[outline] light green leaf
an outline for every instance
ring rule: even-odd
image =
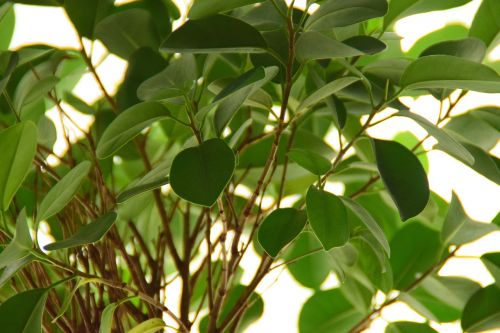
[[[303,111],[314,105],[333,94],[339,91],[355,82],[361,79],[354,77],[346,77],[344,78],[338,79],[328,83],[317,90],[310,95],[305,99],[302,102],[297,109],[297,112]]]
[[[315,186],[311,185],[308,190],[306,198],[307,215],[310,224],[315,234],[322,244],[326,251],[334,247],[342,246],[349,240],[349,229],[346,208],[340,199],[336,196],[328,192],[316,188]]]
[[[46,289],[33,289],[16,294],[8,299],[0,305],[0,327],[7,332],[12,333],[42,333],[42,320],[45,304],[48,294]]]
[[[465,307],[462,315],[461,322],[462,329],[467,332],[479,332],[496,329],[500,328],[500,290],[497,285],[493,284],[479,290],[470,298]]]
[[[96,154],[98,158],[103,159],[111,156],[127,143],[136,137],[142,130],[159,120],[170,117],[170,113],[168,109],[158,102],[142,102],[131,107],[119,114],[107,128],[102,135],[97,145]]]
[[[37,222],[45,220],[61,211],[72,199],[75,195],[80,185],[90,171],[91,165],[90,161],[83,161],[72,169],[54,186],[50,190],[41,202],[37,215]]]
[[[322,3],[319,8],[306,20],[305,27],[306,30],[330,30],[331,28],[347,26],[364,21],[372,18],[384,16],[387,11],[388,6],[386,0],[353,0],[349,1],[333,0],[329,0]]]
[[[189,11],[188,15],[189,19],[195,20],[198,19],[215,14],[225,12],[236,8],[253,4],[265,1],[263,0],[233,0],[229,1],[225,0],[195,0],[192,5]]]
[[[472,0],[442,0],[438,1],[432,0],[391,0],[389,4],[389,8],[387,14],[384,19],[384,28],[388,27],[398,19],[403,17],[412,15],[420,13],[443,10],[455,7],[461,6],[471,1]]]
[[[166,327],[165,323],[162,319],[158,318],[153,318],[145,321],[136,326],[128,331],[127,333],[153,333],[158,331]]]
[[[479,8],[476,13],[471,25],[469,32],[470,36],[479,38],[485,43],[487,47],[491,46],[500,32],[500,2],[496,0],[482,0]]]
[[[173,161],[170,172],[170,180],[172,188],[177,195],[186,200],[202,206],[211,207],[215,202],[229,182],[233,174],[235,167],[235,155],[231,148],[223,141],[219,139],[210,139],[197,146],[185,149],[176,156]]]
[[[99,333],[111,333],[112,331],[113,321],[113,317],[116,309],[122,304],[138,296],[130,296],[119,301],[112,303],[108,304],[104,309],[101,314]]]
[[[80,228],[75,234],[64,240],[58,241],[47,245],[43,248],[48,251],[52,251],[67,248],[75,247],[89,244],[94,243],[100,240],[109,230],[113,225],[116,219],[117,215],[115,212],[109,212],[90,223]]]
[[[7,210],[12,199],[24,180],[31,167],[31,164],[35,155],[37,142],[37,127],[33,122],[29,121],[19,123],[0,132],[0,151],[2,163],[0,163],[0,203],[3,210]]]
[[[481,260],[491,274],[495,280],[497,287],[499,287],[500,289],[500,252],[492,252],[490,253],[486,253],[481,256]]]
[[[304,227],[306,223],[307,217],[305,212],[294,208],[281,208],[275,210],[265,218],[259,228],[258,235],[258,240],[260,244],[271,257],[276,257],[283,248],[297,237]]]
[[[444,130],[438,127],[423,117],[417,114],[407,111],[401,111],[396,115],[409,118],[415,121],[421,126],[441,144],[437,147],[451,155],[465,161],[471,165],[474,163],[474,157],[470,154],[468,150],[462,146],[459,142],[452,137]]]
[[[155,49],[159,46],[159,37],[155,27],[151,14],[146,10],[139,8],[131,8],[133,9],[122,10],[108,16],[100,21],[95,28],[95,37],[102,41],[109,51],[127,60],[137,49],[143,47],[149,47]]]
[[[365,225],[368,230],[382,247],[388,255],[389,257],[391,252],[388,241],[384,233],[377,222],[365,208],[355,201],[349,198],[345,197],[340,197],[344,203],[346,207],[350,209],[361,221]]]
[[[98,282],[101,280],[97,278],[80,278],[73,288],[72,289],[65,297],[63,303],[62,303],[58,314],[53,318],[52,323],[54,323],[61,317],[62,317],[69,307],[74,296],[78,289],[86,284],[91,283]]]
[[[428,181],[425,171],[416,156],[409,150],[399,143],[392,141],[388,141],[373,139],[372,142],[380,175],[399,211],[402,220],[404,221],[419,214],[426,207],[430,194]]]
[[[3,268],[15,263],[24,258],[28,257],[33,247],[33,243],[30,234],[25,210],[23,209],[20,213],[16,221],[16,230],[15,234],[13,238],[9,244],[0,254],[0,268]]]
[[[13,36],[15,25],[15,14],[13,4],[9,2],[4,2],[0,7],[0,31],[2,31],[2,35],[0,35],[0,50],[6,50],[8,49]]]
[[[444,55],[435,55],[419,58],[407,67],[401,79],[401,86],[405,89],[430,89],[434,88],[470,90],[488,93],[495,93],[500,91],[500,76],[492,69],[484,65],[468,60],[457,57]]]
[[[288,157],[293,161],[298,164],[305,169],[316,175],[322,175],[328,172],[331,168],[331,161],[321,155],[309,150],[296,148],[292,149],[288,152]]]
[[[161,50],[166,52],[189,53],[257,53],[264,52],[267,47],[266,42],[258,31],[250,25],[238,19],[224,15],[216,15],[198,20],[190,20],[172,33],[167,38],[161,45]]]
[[[193,86],[197,78],[197,67],[195,57],[190,54],[185,54],[178,59],[171,61],[165,69],[141,83],[137,91],[137,96],[142,100],[158,100],[171,98],[180,96],[187,95]]]
[[[388,325],[385,330],[385,333],[439,333],[427,324],[407,321],[400,321],[398,322],[393,322]]]
[[[308,60],[339,58],[358,56],[365,54],[364,52],[356,48],[350,46],[332,38],[322,33],[314,31],[309,31],[302,33],[296,42],[296,56],[299,61],[304,62]]]

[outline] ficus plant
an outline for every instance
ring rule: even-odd
[[[314,291],[296,319],[299,333],[362,332],[389,305],[402,301],[428,320],[424,323],[396,321],[388,324],[386,333],[435,332],[430,323],[460,322],[463,331],[478,332],[500,327],[500,253],[487,253],[480,258],[497,282],[485,287],[464,277],[440,276],[440,269],[462,246],[499,229],[500,218],[483,224],[467,216],[456,193],[449,203],[429,189],[427,175],[429,146],[423,142],[433,137],[435,146],[494,183],[500,184],[500,160],[490,152],[499,140],[500,108],[484,107],[457,114],[453,110],[469,92],[500,93],[500,76],[485,56],[498,44],[500,1],[482,0],[470,28],[445,26],[403,53],[393,27],[396,20],[409,15],[461,6],[471,0],[308,0],[305,8],[280,0],[195,0],[178,28],[171,27],[181,14],[171,0],[140,0],[117,4],[112,0],[4,0],[0,2],[0,238],[0,331],[9,333],[28,332],[242,332],[263,315],[265,303],[257,291],[263,279],[276,269],[286,269],[298,283]],[[65,49],[33,44],[9,51],[9,42],[14,30],[14,3],[63,7],[80,38],[80,49]],[[97,70],[100,63],[92,54],[94,42],[129,63],[116,93],[107,90]],[[421,141],[407,131],[390,140],[368,136],[369,128],[395,117],[408,118],[429,133]],[[407,107],[400,97],[429,95],[440,102],[430,121]],[[91,103],[73,94],[74,86],[87,73],[101,89],[101,98]],[[87,131],[73,117],[76,111],[94,117]],[[63,137],[69,148],[62,154],[53,153],[56,137]],[[322,288],[323,282],[333,273],[340,283],[333,289]],[[61,120],[62,132],[45,113],[54,109]],[[258,256],[259,264],[252,268],[241,264],[246,256]],[[330,191],[332,182],[344,184],[342,194]],[[54,240],[41,244],[42,230]],[[175,294],[167,288],[174,282],[180,286]],[[79,128],[81,134],[76,140],[71,128]]]

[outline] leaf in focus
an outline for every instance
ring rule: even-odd
[[[245,6],[265,1],[263,0],[233,0],[229,1],[225,0],[195,0],[189,10],[188,17],[189,19],[194,20],[213,15],[219,13],[225,12],[236,8]]]
[[[401,86],[405,89],[430,89],[434,88],[470,90],[487,93],[497,93],[500,89],[500,76],[490,67],[468,60],[453,56],[441,55],[433,55],[420,58],[416,60],[407,67],[401,79]]]
[[[430,195],[428,180],[425,171],[417,158],[412,152],[402,145],[396,142],[373,139],[372,141],[378,168],[380,175],[390,194],[397,206],[402,220],[404,221],[419,214],[426,206]]]
[[[186,200],[199,205],[207,207],[211,207],[215,202],[229,182],[233,174],[235,167],[235,155],[231,148],[223,141],[219,139],[210,139],[197,146],[186,149],[182,151],[174,158],[170,171],[170,181],[172,188],[177,195]]]
[[[98,158],[103,159],[114,155],[117,151],[134,138],[145,128],[157,121],[170,117],[170,113],[168,109],[158,102],[143,102],[133,106],[122,112],[114,119],[112,123],[108,125],[101,137],[97,145],[96,154]]]
[[[0,132],[0,151],[2,163],[0,163],[0,202],[2,210],[7,210],[13,197],[23,182],[27,174],[31,168],[31,164],[35,155],[37,142],[37,128],[35,124],[30,121],[19,123]]]
[[[318,176],[325,174],[331,169],[331,161],[321,155],[311,151],[303,149],[294,148],[289,151],[287,155],[293,161],[305,169]]]
[[[342,201],[336,196],[328,192],[316,188],[312,184],[307,191],[306,202],[308,220],[315,234],[319,239],[325,250],[329,250],[334,247],[342,246],[349,240],[349,230],[346,209]]]
[[[257,53],[264,52],[267,47],[266,43],[261,35],[255,28],[241,20],[225,15],[218,14],[197,20],[190,20],[169,35],[166,40],[162,43],[160,48],[162,51],[175,53]]]
[[[77,192],[80,186],[80,185],[87,176],[91,167],[91,163],[88,161],[83,161],[72,169],[54,186],[50,190],[43,199],[37,213],[37,222],[43,221],[56,214],[60,211],[70,202]]]
[[[346,77],[339,79],[335,80],[326,84],[317,90],[315,91],[302,101],[302,103],[298,106],[297,111],[303,111],[316,104],[322,100],[332,95],[355,82],[359,81],[359,78],[353,77]]]
[[[260,244],[271,257],[276,257],[282,249],[296,238],[305,226],[307,219],[306,212],[293,208],[281,208],[275,210],[266,217],[261,224],[258,231],[258,240]]]
[[[3,250],[0,254],[0,269],[6,267],[7,270],[9,265],[14,264],[20,260],[29,256],[33,247],[33,241],[32,241],[29,229],[25,210],[24,209],[20,212],[16,222],[16,231],[14,236],[10,243]]]
[[[342,43],[359,50],[365,54],[372,55],[379,53],[383,51],[387,48],[386,44],[378,39],[370,36],[358,35],[360,36],[354,36],[342,41]]]
[[[12,333],[42,333],[42,320],[45,304],[48,294],[47,289],[32,289],[17,294],[3,302],[0,306],[0,327],[7,332]]]
[[[75,247],[89,244],[94,243],[100,240],[109,230],[113,225],[118,215],[114,212],[109,212],[90,223],[82,227],[74,234],[67,239],[48,244],[43,248],[48,251],[52,251],[67,248]]]
[[[464,309],[461,320],[461,326],[464,331],[469,332],[479,332],[496,329],[500,328],[500,289],[495,283],[484,288],[478,290],[468,301]]]

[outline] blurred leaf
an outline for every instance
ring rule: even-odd
[[[497,286],[500,288],[500,252],[492,252],[490,253],[486,253],[481,256],[481,260],[495,280]]]
[[[258,240],[260,244],[271,257],[277,257],[280,251],[297,237],[305,226],[307,218],[305,211],[301,211],[294,208],[281,208],[275,210],[264,219],[261,224],[258,231]]]
[[[10,265],[18,265],[20,260],[27,258],[31,252],[33,246],[33,242],[31,238],[29,230],[28,223],[25,210],[22,210],[19,215],[16,221],[16,231],[14,236],[10,243],[3,250],[0,254],[0,268],[6,267],[7,270]]]
[[[189,11],[188,15],[189,19],[194,20],[198,19],[215,14],[225,12],[236,8],[253,4],[265,1],[263,0],[234,0],[230,1],[222,0],[195,0],[192,5]]]
[[[47,289],[32,289],[17,294],[3,302],[0,306],[0,327],[10,333],[42,333],[42,320],[45,304],[48,294]]]
[[[479,332],[496,329],[500,327],[500,289],[494,284],[478,290],[468,301],[464,309],[461,320],[461,326],[464,331],[471,332]]]
[[[80,36],[93,39],[94,35],[94,29],[97,23],[102,19],[107,16],[113,7],[114,0],[88,0],[84,1],[78,0],[65,0],[64,5],[66,12],[73,23]]]
[[[301,102],[296,111],[301,111],[305,110],[314,105],[333,94],[359,80],[359,78],[353,77],[345,77],[328,83],[323,86],[311,94]]]
[[[491,46],[500,32],[500,3],[496,0],[482,0],[481,4],[475,15],[470,28],[470,36],[479,38],[485,43],[487,47]]]
[[[314,31],[309,31],[302,33],[296,42],[296,55],[298,60],[302,62],[309,60],[340,58],[359,56],[365,54],[363,51],[336,40],[322,33]]]
[[[12,3],[8,2],[0,4],[0,31],[2,31],[2,35],[0,35],[0,50],[7,50],[10,44],[11,40],[13,36],[15,25],[15,21],[16,21],[14,9]]]
[[[15,69],[19,61],[19,57],[18,53],[14,52],[6,51],[8,52],[1,52],[0,55],[0,92],[3,92],[8,82],[11,75]]]
[[[446,41],[434,44],[423,51],[420,55],[420,57],[428,56],[433,55],[445,55],[454,56],[480,63],[483,59],[486,53],[486,47],[483,42],[479,39],[475,38],[465,38],[463,39]]]
[[[128,333],[153,333],[165,328],[166,326],[165,322],[162,319],[158,318],[151,318],[139,324],[128,331]]]
[[[332,165],[329,160],[322,156],[316,153],[303,149],[299,149],[295,148],[290,150],[287,155],[291,160],[312,173],[319,176],[327,173],[330,169]]]

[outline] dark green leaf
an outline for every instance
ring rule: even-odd
[[[307,218],[305,211],[301,211],[294,208],[282,208],[275,210],[265,218],[259,228],[258,235],[258,240],[260,244],[271,257],[276,257],[282,249],[296,238],[305,226]]]
[[[500,32],[500,3],[496,0],[482,0],[481,4],[475,15],[475,16],[470,28],[470,36],[479,38],[485,43],[487,47],[491,46]]]
[[[373,139],[373,146],[380,175],[397,206],[402,220],[404,221],[419,214],[426,206],[429,199],[430,192],[427,177],[425,171],[417,158],[412,152],[402,145],[396,142]]]
[[[335,80],[326,84],[311,94],[306,98],[302,102],[297,109],[299,111],[303,111],[311,107],[326,98],[359,80],[359,78],[353,77],[347,77]]]
[[[27,121],[15,125],[0,132],[0,150],[2,163],[0,163],[0,203],[3,210],[7,210],[12,199],[24,180],[31,167],[31,164],[35,155],[37,142],[37,128],[34,123]]]
[[[387,46],[386,44],[378,39],[368,36],[354,36],[342,41],[342,43],[359,50],[365,54],[373,55],[381,52],[385,50]]]
[[[496,329],[500,328],[500,290],[495,283],[477,291],[468,301],[464,309],[461,320],[461,325],[464,331],[471,332],[479,332]]]
[[[8,265],[1,271],[0,276],[0,286],[3,286],[5,282],[6,282],[13,276],[21,269],[28,264],[34,260],[35,260],[35,257],[31,255],[27,255],[13,262]]]
[[[101,159],[109,157],[116,153],[120,148],[133,139],[145,128],[149,126],[156,121],[167,118],[170,116],[169,110],[161,104],[157,102],[144,102],[135,105],[120,113],[116,118],[106,129],[99,140],[96,151],[97,157]]]
[[[364,317],[364,313],[358,311],[346,298],[339,289],[330,289],[332,290],[319,291],[306,301],[301,311],[299,319],[299,333],[346,333],[360,320]]]
[[[50,190],[41,202],[37,215],[37,222],[45,220],[61,211],[72,199],[75,195],[82,182],[87,176],[91,167],[91,163],[88,161],[83,161],[72,169],[54,186]]]
[[[0,51],[8,49],[13,36],[15,25],[15,14],[13,5],[9,1],[0,5],[0,30],[2,33],[0,36]]]
[[[170,172],[170,180],[172,188],[177,195],[186,200],[200,205],[208,207],[212,206],[227,185],[233,174],[235,167],[235,156],[233,152],[225,142],[219,139],[210,139],[197,146],[185,149],[174,158]]]
[[[266,42],[256,29],[244,22],[235,18],[224,15],[216,15],[198,20],[190,20],[173,32],[161,45],[161,50],[166,52],[189,53],[255,53],[264,52],[267,47]]]
[[[385,333],[439,333],[427,324],[414,322],[404,321],[398,322],[393,322],[388,325],[385,330]]]
[[[322,3],[319,9],[314,12],[306,21],[305,25],[305,29],[312,30],[330,30],[331,28],[347,26],[373,18],[384,16],[387,11],[388,6],[386,0],[353,0],[349,1],[329,0]]]
[[[498,287],[500,288],[500,252],[493,252],[491,253],[487,253],[482,255],[481,258],[482,263],[484,264],[491,274],[495,280]]]
[[[397,232],[391,242],[391,250],[392,254],[390,258],[393,273],[395,288],[400,290],[404,290],[410,286],[419,276],[430,268],[438,261],[442,250],[438,232],[435,231],[417,222],[412,222],[407,225]]]
[[[164,177],[157,179],[148,180],[148,181],[142,179],[138,182],[132,187],[127,189],[120,193],[118,195],[116,199],[117,203],[122,203],[131,198],[142,193],[153,190],[169,183],[169,179],[166,175]]]
[[[318,189],[313,185],[309,187],[306,198],[307,215],[310,224],[315,234],[321,242],[326,251],[334,247],[338,247],[343,245],[348,241],[349,235],[349,229],[346,208],[340,199],[336,196],[328,192]]]
[[[420,55],[420,57],[434,55],[447,55],[454,56],[466,59],[471,61],[478,62],[482,62],[486,52],[486,48],[484,44],[480,39],[474,38],[467,38],[463,39],[447,41],[434,44],[423,51]]]
[[[322,33],[314,31],[308,31],[301,34],[296,43],[296,55],[298,60],[302,62],[309,60],[340,58],[350,57],[363,55],[364,52],[334,39]]]
[[[405,89],[421,89],[428,88],[459,89],[470,90],[488,93],[495,93],[500,91],[500,76],[492,69],[484,65],[468,60],[452,56],[442,55],[434,55],[420,58],[407,67],[401,79],[401,86]]]
[[[137,49],[143,47],[149,47],[157,50],[159,43],[159,38],[150,13],[144,9],[136,8],[120,11],[108,16],[100,21],[95,28],[95,36],[100,39],[109,51],[127,60]]]
[[[330,170],[332,165],[330,161],[324,157],[314,152],[308,150],[302,149],[291,149],[288,153],[288,157],[295,162],[305,169],[316,175],[322,175],[326,173]]]
[[[19,61],[19,57],[18,53],[14,52],[2,52],[0,55],[0,92],[2,92],[6,86],[8,82],[11,75],[15,69]]]
[[[20,112],[22,108],[30,104],[38,101],[47,95],[56,85],[59,81],[59,78],[53,76],[49,76],[29,82],[29,84],[24,84],[17,87],[14,97],[14,107],[17,112]]]
[[[8,266],[28,257],[33,247],[33,243],[30,234],[25,210],[23,209],[20,213],[16,221],[16,231],[14,236],[12,240],[9,244],[0,254],[0,269]]]
[[[265,1],[263,0],[234,0],[230,1],[222,0],[195,0],[192,5],[189,11],[188,18],[194,20],[199,19],[208,16],[219,13],[225,12],[236,8],[253,4]]]
[[[7,332],[12,333],[42,333],[42,319],[44,311],[45,303],[48,294],[46,289],[34,289],[19,293],[8,299],[0,305],[0,327]]]
[[[114,0],[88,0],[84,1],[78,0],[65,0],[64,4],[66,12],[77,30],[82,37],[86,37],[92,39],[94,34],[94,29],[97,23],[107,15],[113,7]]]
[[[65,240],[59,241],[49,244],[44,247],[45,250],[50,251],[80,246],[97,242],[106,234],[113,225],[116,219],[117,215],[115,212],[110,212],[100,217],[94,221],[82,227],[73,235]]]

